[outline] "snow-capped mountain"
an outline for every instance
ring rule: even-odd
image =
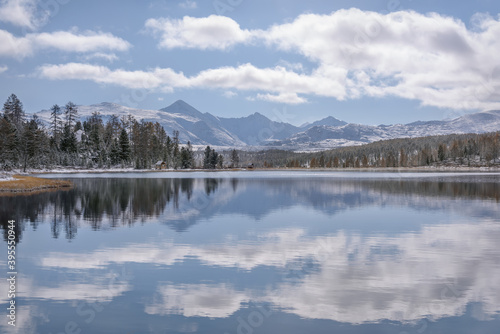
[[[500,130],[500,111],[486,111],[460,117],[452,120],[434,121],[422,121],[405,124],[370,126],[350,123],[340,126],[319,125],[310,127],[305,131],[300,132],[284,140],[269,142],[268,145],[286,148],[313,148],[317,149],[344,146],[359,145],[381,140],[438,135],[469,133],[480,133],[498,131]]]
[[[83,121],[97,111],[106,121],[111,115],[124,116],[133,115],[136,119],[160,123],[170,136],[177,129],[180,134],[181,142],[191,141],[194,145],[206,145],[232,147],[266,146],[287,149],[317,150],[342,146],[359,145],[380,140],[409,137],[417,137],[458,133],[478,133],[500,131],[500,111],[488,111],[471,114],[450,120],[417,122],[406,124],[384,125],[375,126],[347,123],[330,116],[321,120],[298,127],[288,123],[273,121],[259,113],[240,118],[221,118],[208,113],[204,114],[180,99],[167,107],[160,110],[151,110],[137,109],[106,102],[99,104],[87,106],[78,106],[79,115]],[[50,122],[50,110],[43,110],[36,114],[44,121]]]
[[[164,128],[167,134],[172,135],[175,130],[179,130],[179,139],[183,142],[191,141],[192,144],[201,145],[233,146],[238,147],[247,145],[237,137],[223,128],[217,118],[208,113],[203,114],[182,100],[179,100],[169,106],[160,110],[152,110],[138,109],[127,107],[113,103],[105,102],[98,104],[86,106],[81,105],[77,107],[80,118],[83,122],[95,112],[99,113],[105,121],[113,115],[120,117],[131,115],[138,121],[142,120],[160,123]],[[50,122],[50,110],[44,110],[36,113],[42,120],[48,123]]]
[[[302,125],[301,127],[303,131],[307,130],[315,126],[334,126],[334,127],[346,125],[347,123],[343,121],[337,119],[331,116],[329,116],[325,118],[314,122],[309,124],[309,123]]]
[[[261,114],[257,112],[246,117],[238,118],[219,118],[225,128],[238,136],[243,141],[249,145],[259,145],[263,142],[270,140],[280,140],[285,139],[301,131],[301,129],[288,123],[273,121]]]

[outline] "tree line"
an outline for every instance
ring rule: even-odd
[[[0,118],[0,166],[3,170],[51,168],[57,166],[65,166],[91,168],[130,167],[141,169],[151,168],[157,161],[164,161],[168,168],[194,168],[193,150],[190,143],[182,145],[179,140],[179,132],[175,130],[172,136],[167,135],[163,127],[157,122],[138,121],[131,115],[120,118],[114,114],[105,121],[99,113],[94,113],[84,121],[80,121],[77,106],[71,102],[62,107],[56,104],[51,107],[50,123],[46,126],[35,114],[28,121],[22,104],[15,94],[11,94],[4,104]]]
[[[271,150],[254,153],[241,154],[244,161],[251,160],[256,162],[256,166],[262,168],[268,167],[285,168],[349,168],[404,167],[443,166],[486,167],[500,164],[500,132],[479,134],[458,134],[412,138],[404,138],[380,141],[358,146],[344,147],[318,152],[301,153],[279,150]]]
[[[259,168],[338,168],[448,166],[468,166],[473,167],[499,165],[500,161],[500,133],[468,134],[404,138],[380,141],[360,146],[346,147],[311,153],[299,153],[281,150],[268,150],[257,152],[251,152],[231,150],[219,153],[208,145],[204,151],[194,152],[189,140],[185,145],[180,143],[178,130],[169,136],[158,122],[137,121],[132,115],[120,117],[113,115],[104,120],[98,112],[94,113],[84,121],[80,121],[77,107],[72,101],[61,107],[57,105],[51,107],[51,118],[47,127],[35,114],[27,121],[22,104],[15,94],[11,94],[4,104],[0,118],[0,168],[4,170],[33,168],[38,169],[64,166],[90,168],[131,167],[139,169],[148,169],[153,167],[157,161],[165,162],[167,169],[186,169],[198,167],[206,169],[234,168],[251,164]]]

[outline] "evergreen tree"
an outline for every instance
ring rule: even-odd
[[[24,126],[22,135],[20,148],[21,148],[20,152],[22,156],[23,171],[25,172],[29,162],[33,162],[34,158],[39,154],[40,148],[39,144],[40,142],[40,135],[38,131],[38,125],[35,118],[30,121],[25,123]]]
[[[446,146],[442,144],[440,144],[438,148],[438,157],[439,161],[444,161],[446,158]]]
[[[53,142],[56,149],[59,148],[61,129],[62,131],[62,122],[60,116],[61,112],[61,108],[56,104],[51,107],[51,126]]]
[[[117,139],[114,139],[110,151],[109,158],[110,156],[110,161],[112,165],[115,165],[119,164],[122,159],[121,158],[120,146]]]
[[[180,152],[181,168],[184,169],[188,169],[193,168],[194,161],[193,158],[192,153],[190,148],[190,144],[189,143],[188,147],[182,147]]]
[[[22,103],[15,94],[11,94],[5,102],[3,107],[4,117],[8,119],[13,125],[20,129],[24,120],[25,114]]]
[[[219,154],[214,150],[216,149],[212,149],[210,155],[210,163],[209,168],[211,169],[215,169],[217,167],[219,160]]]
[[[231,165],[234,169],[235,168],[239,167],[239,163],[240,159],[237,151],[235,150],[237,149],[233,149],[231,153]]]
[[[17,163],[18,149],[18,141],[17,130],[13,124],[6,117],[0,119],[0,164],[2,169],[9,170],[15,167]]]
[[[207,146],[204,152],[203,167],[205,169],[210,169],[211,161],[211,154],[212,150],[211,150],[210,146]]]
[[[122,163],[126,163],[129,162],[131,150],[130,152],[130,146],[129,137],[125,129],[122,129],[120,134],[119,143],[119,156]]]
[[[61,151],[68,153],[76,153],[77,151],[77,141],[76,136],[74,132],[69,124],[66,124],[64,128],[64,129],[60,145]]]
[[[75,125],[76,122],[78,117],[78,112],[77,107],[74,103],[70,101],[65,106],[65,111],[66,125],[72,126]]]
[[[176,170],[179,164],[180,153],[179,146],[179,131],[175,130],[173,134],[172,143],[172,160],[173,168]]]
[[[223,168],[224,158],[222,154],[218,154],[217,161],[217,168],[221,169]]]

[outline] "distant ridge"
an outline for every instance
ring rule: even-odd
[[[298,127],[288,123],[273,121],[257,112],[245,117],[235,118],[227,118],[217,117],[209,113],[203,113],[182,100],[178,100],[161,110],[149,110],[132,108],[108,102],[86,106],[78,106],[79,114],[83,121],[97,111],[105,119],[112,115],[123,116],[132,115],[138,120],[157,122],[163,126],[168,134],[172,134],[177,129],[180,134],[180,141],[185,142],[189,141],[195,145],[204,145],[245,148],[258,147],[278,148],[296,150],[314,150],[356,145],[387,139],[441,135],[456,133],[479,133],[500,131],[500,110],[485,111],[466,115],[451,120],[419,121],[406,124],[384,125],[374,126],[350,123],[339,120],[332,116]],[[50,123],[50,110],[42,110],[36,114],[45,122]]]

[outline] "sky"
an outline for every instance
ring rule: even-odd
[[[349,122],[374,125],[404,123],[420,120],[448,119],[483,110],[500,109],[500,3],[495,0],[460,1],[430,0],[343,0],[337,1],[303,0],[170,0],[164,1],[86,0],[0,0],[0,100],[5,101],[12,92],[21,100],[27,113],[32,113],[71,101],[80,106],[109,102],[142,109],[161,109],[181,98],[199,110],[223,117],[243,117],[258,111],[271,119],[299,125],[330,116]]]

